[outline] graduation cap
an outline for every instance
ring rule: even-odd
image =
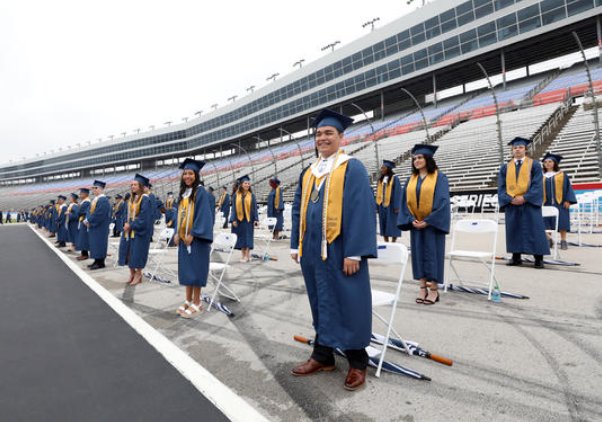
[[[67,198],[66,196],[62,195],[58,195],[57,199],[58,198],[59,199],[66,200]]]
[[[146,186],[151,187],[150,180],[146,177],[142,175],[138,174],[135,174],[134,180],[138,182],[143,186]]]
[[[515,146],[524,145],[525,147],[529,145],[532,141],[529,139],[524,138],[520,137],[515,137],[514,139],[510,141],[507,145],[511,146]]]
[[[211,186],[209,186],[208,189],[211,193],[212,192],[214,191],[214,188]]]
[[[80,188],[80,194],[83,193],[88,194],[90,193],[90,189],[88,188]]]
[[[190,158],[186,158],[180,165],[179,168],[184,170],[188,169],[192,170],[197,173],[202,169],[205,164],[205,162],[204,161],[196,160]]]
[[[121,199],[124,197],[120,194],[116,194],[115,197],[117,199]]]
[[[128,191],[126,194],[125,192],[124,200],[126,200],[126,201],[130,199],[131,195]]]
[[[272,182],[277,185],[280,185],[281,181],[276,177],[274,177],[270,179],[270,182]]]
[[[48,202],[53,205],[55,204],[55,200],[53,199]]]
[[[412,155],[416,155],[433,156],[438,148],[438,145],[417,144],[412,148],[412,152],[411,150]]]
[[[317,115],[313,122],[312,127],[316,128],[327,126],[331,126],[342,132],[353,123],[353,119],[349,117],[336,112],[329,109],[324,109]]]
[[[167,192],[167,196],[173,196],[173,192],[172,191],[168,191],[170,192]]]
[[[392,170],[393,169],[395,168],[395,163],[393,161],[387,160],[383,160],[383,166],[388,168]]]
[[[94,187],[98,187],[104,189],[106,186],[106,182],[98,180],[94,180],[93,185]]]
[[[561,155],[555,154],[548,152],[547,152],[543,158],[542,161],[544,161],[548,159],[555,161],[556,163],[560,163],[560,162],[563,158]]]
[[[245,175],[238,178],[237,181],[238,184],[242,184],[244,182],[250,181],[250,179],[248,175]]]
[[[72,198],[76,200],[79,198],[79,195],[75,193],[72,193],[70,194],[71,198]]]

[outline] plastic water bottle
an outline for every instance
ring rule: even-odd
[[[491,296],[491,301],[494,303],[501,303],[502,300],[501,293],[498,287],[496,285],[493,290]]]

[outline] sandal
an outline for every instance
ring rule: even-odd
[[[418,287],[422,290],[423,288],[425,291],[424,297],[417,297],[415,300],[416,303],[419,304],[423,304],[428,294],[427,290],[427,286],[422,286]]]
[[[193,319],[203,311],[203,308],[201,304],[197,305],[193,303],[191,303],[189,307],[182,313],[181,312],[180,316],[187,319]]]
[[[191,304],[192,303],[186,300],[185,300],[184,304],[177,308],[176,312],[179,316],[180,315],[186,311]]]
[[[426,296],[423,303],[425,305],[433,305],[440,300],[440,296],[438,290],[438,289],[428,289],[432,292],[437,292],[437,295],[435,300],[434,301],[426,298]]]

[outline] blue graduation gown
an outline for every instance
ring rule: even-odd
[[[50,209],[49,218],[47,224],[47,228],[52,234],[56,233],[56,222],[57,214],[55,206],[53,204]],[[9,215],[7,212],[7,220]]]
[[[150,200],[147,195],[144,195],[140,204],[140,211],[138,215],[134,220],[130,222],[130,226],[135,235],[131,238],[131,231],[127,234],[122,231],[119,247],[119,254],[118,263],[121,267],[127,264],[131,269],[141,269],[145,267],[147,262],[151,236],[153,232],[153,218]]]
[[[182,238],[178,245],[178,278],[181,285],[200,287],[206,287],[209,270],[209,264],[211,245],[213,238],[213,228],[214,208],[210,207],[209,195],[202,186],[199,186],[196,194],[194,215],[192,219],[192,226],[189,230],[193,237],[190,253]]]
[[[531,169],[529,189],[524,196],[526,202],[522,205],[516,206],[511,204],[512,198],[506,191],[506,183],[507,163],[501,166],[498,178],[498,198],[500,210],[505,212],[506,248],[508,253],[523,253],[537,255],[548,255],[550,252],[545,230],[541,207],[543,202],[543,177],[540,162],[534,161]],[[517,168],[517,177],[520,172]]]
[[[411,213],[407,205],[407,188],[410,178],[407,179],[401,197],[401,206],[398,221],[398,228],[411,233],[411,253],[413,276],[416,280],[424,279],[442,284],[444,279],[445,245],[445,237],[450,228],[450,206],[449,187],[447,177],[439,170],[434,194],[432,212],[423,220],[428,224],[426,228],[419,230],[413,227],[412,222],[416,219]],[[424,180],[419,177],[416,188],[417,202],[420,203],[420,189]]]
[[[152,215],[153,223],[161,218],[161,213],[160,209],[161,209],[163,205],[160,199],[157,197],[152,193],[148,194],[148,196],[151,201]]]
[[[223,213],[225,221],[229,221],[230,207],[231,207],[230,196],[227,192],[225,198],[223,202],[220,207],[220,211]]]
[[[127,218],[126,205],[125,201],[122,200],[115,211],[115,231],[119,233],[123,231],[123,227],[126,219]]]
[[[250,221],[247,221],[246,213],[241,221],[237,220],[236,207],[236,198],[239,194],[238,192],[232,196],[232,204],[230,216],[230,222],[237,221],[237,227],[232,226],[231,232],[237,234],[237,240],[235,248],[239,250],[245,248],[254,249],[254,223],[258,221],[257,204],[255,195],[251,193],[252,197],[250,213],[251,211]]]
[[[212,211],[213,223],[214,225],[215,221],[215,217],[216,201],[215,196],[211,193],[207,192],[208,197],[209,201],[209,205]]]
[[[306,230],[303,241],[303,255],[300,262],[312,313],[313,325],[321,345],[349,350],[362,349],[369,345],[372,328],[372,308],[370,279],[367,259],[377,257],[375,201],[366,170],[361,162],[352,158],[347,165],[343,195],[343,210],[341,234],[327,247],[328,255],[324,262],[321,257],[322,215],[324,185],[315,204],[310,199],[306,215]],[[302,182],[304,172],[312,170],[306,169],[300,177],[295,196],[292,212],[292,224],[291,249],[298,249],[301,204]],[[346,276],[343,272],[343,262],[345,257],[361,257],[360,270],[352,276]]]
[[[166,227],[172,228],[176,228],[175,223],[177,211],[177,206],[176,201],[173,201],[170,207],[168,202],[165,203],[165,219]]]
[[[103,195],[97,198],[95,212],[91,213],[91,206],[88,212],[87,219],[89,223],[88,234],[90,250],[90,257],[93,259],[106,259],[108,244],[109,227],[111,220],[111,206],[107,197]]]
[[[565,230],[570,232],[570,213],[569,209],[565,209],[562,203],[567,201],[571,204],[576,204],[577,200],[572,186],[569,179],[568,175],[564,173],[563,187],[562,200],[560,204],[556,203],[555,188],[554,177],[545,178],[546,202],[543,204],[546,206],[553,206],[557,208],[559,212],[558,230],[561,231]],[[556,226],[555,217],[544,217],[544,223],[546,230],[554,230]]]
[[[57,240],[61,242],[68,242],[68,229],[66,223],[66,217],[67,205],[63,204],[59,209],[56,220],[57,226]]]
[[[268,195],[267,206],[267,213],[268,217],[275,217],[277,220],[276,227],[273,229],[276,231],[282,231],[284,218],[283,216],[284,204],[282,194],[282,190],[281,192],[278,204],[275,204],[276,190],[272,189]]]
[[[393,184],[389,206],[385,208],[384,204],[378,205],[380,235],[390,237],[401,237],[401,231],[398,227],[397,224],[399,212],[401,205],[401,186],[398,178],[395,174],[389,183],[393,183]],[[383,200],[384,198],[384,192],[383,194]]]
[[[76,202],[71,206],[71,210],[68,216],[68,241],[75,245],[77,250],[77,242],[79,230],[78,231],[79,220],[78,222],[79,210],[79,206]]]
[[[87,227],[83,223],[82,217],[85,219],[89,211],[90,205],[90,200],[85,200],[80,203],[78,213],[78,235],[76,245],[77,250],[84,251],[89,251],[89,239]]]

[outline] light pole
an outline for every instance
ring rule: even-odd
[[[418,108],[421,114],[423,122],[423,124],[426,134],[426,143],[430,142],[430,135],[428,129],[428,125],[422,108],[419,103],[415,97],[411,92],[404,88],[400,88],[403,92],[411,98],[414,103]]]
[[[149,128],[151,131],[155,129],[155,126],[154,125],[150,125]]]
[[[181,119],[184,123],[188,123],[187,122],[189,119],[189,117],[184,117]]]
[[[293,67],[298,66],[300,68],[302,68],[303,64],[304,61],[305,63],[305,59],[301,59],[297,61],[293,64]]]
[[[266,81],[271,81],[269,80],[275,81],[276,79],[279,75],[279,73],[275,73],[270,76],[266,78]]]
[[[193,114],[199,117],[202,115],[203,111],[204,110],[200,110],[196,112]]]
[[[125,138],[127,133],[128,132],[121,132],[121,135]]]
[[[336,40],[338,41],[336,41],[332,43],[328,44],[321,48],[321,51],[324,51],[329,49],[330,48],[332,53],[333,51],[334,53],[335,46],[338,44],[340,44],[340,41]]]
[[[503,143],[502,128],[501,123],[499,106],[497,98],[496,92],[490,79],[488,74],[483,66],[477,61],[477,65],[483,73],[488,83],[489,88],[491,91],[495,106],[496,110],[498,141],[500,165],[503,165],[504,161],[504,152]]]
[[[237,97],[238,97],[237,95],[233,95],[233,96],[228,98],[228,101],[232,101],[234,103]]]
[[[142,128],[137,128],[132,131],[135,131],[138,135],[140,133],[141,129]]]
[[[248,152],[243,148],[239,145],[234,143],[229,144],[236,147],[241,151],[245,153],[250,163],[252,171],[252,179],[254,183],[255,181],[255,167],[251,158]]]
[[[415,0],[407,0],[406,4],[408,5],[412,4]],[[425,6],[426,0],[421,0],[421,7]]]
[[[361,107],[354,103],[349,104],[354,107],[358,110],[363,114],[371,129],[371,132],[370,137],[374,136],[375,130],[371,122],[366,113]],[[379,159],[378,144],[375,139],[371,141],[374,142],[375,157],[376,161],[375,164],[377,170],[379,167],[380,160]]]
[[[214,110],[216,110],[218,108],[218,104],[216,103],[211,106],[213,109]]]
[[[362,28],[364,28],[368,26],[371,26],[371,32],[374,31],[375,27],[375,23],[381,19],[378,17],[376,17],[362,24]]]
[[[165,125],[169,127],[171,126],[172,122],[173,121],[167,121],[163,123],[165,124]]]
[[[582,44],[578,35],[574,30],[573,35],[577,43],[582,55],[586,70],[588,79],[590,96],[592,100],[592,104],[594,116],[594,128],[595,132],[594,136],[596,141],[596,147],[598,156],[599,176],[602,177],[602,148],[599,130],[599,122],[597,102],[595,94],[591,75],[591,71],[587,60],[585,54]]]
[[[247,92],[253,93],[254,91],[255,86],[253,85],[252,85],[247,88],[246,89]]]

